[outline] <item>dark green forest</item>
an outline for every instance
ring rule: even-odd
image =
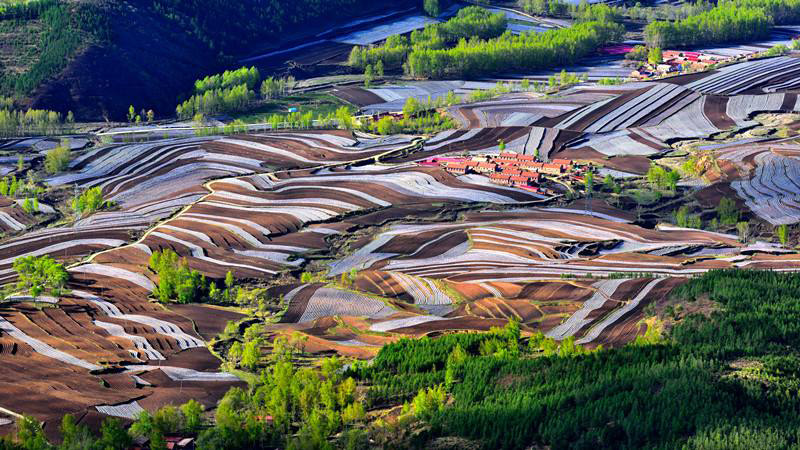
[[[278,0],[247,0],[232,2],[217,0],[155,0],[111,2],[73,2],[65,0],[35,0],[24,2],[2,2],[0,9],[0,32],[9,37],[6,52],[14,67],[6,71],[0,62],[0,97],[26,98],[45,83],[59,79],[71,62],[91,48],[98,49],[89,60],[90,65],[95,56],[129,58],[135,63],[141,61],[136,52],[144,52],[153,58],[163,56],[148,50],[166,38],[165,47],[184,50],[187,55],[172,55],[178,60],[193,54],[193,62],[205,68],[206,72],[199,72],[196,66],[188,67],[181,73],[170,76],[171,80],[162,81],[166,74],[150,75],[150,71],[160,73],[158,68],[146,68],[148,73],[142,73],[143,67],[132,73],[123,73],[120,78],[139,77],[168,84],[185,77],[191,79],[227,66],[240,56],[252,52],[254,45],[266,48],[300,38],[311,31],[333,26],[352,17],[354,11],[369,11],[384,3],[364,0],[298,0],[289,2]],[[151,28],[148,42],[142,41],[141,30],[132,30],[130,25],[133,20]],[[108,99],[109,104],[128,104],[125,92],[115,92],[116,99]],[[48,104],[46,109],[68,110],[70,106]],[[174,104],[175,97],[157,99],[160,103]],[[95,68],[89,76],[106,77]],[[113,116],[119,112],[117,106],[109,106]],[[152,89],[165,88],[160,84]],[[168,66],[164,71],[175,70]]]
[[[374,5],[376,1],[364,0],[247,0],[234,2],[223,0],[150,0],[155,10],[205,42],[211,48],[225,54],[240,54],[244,49],[242,45],[269,39],[274,41],[297,32],[321,19],[329,23],[335,20],[352,17],[355,12]]]
[[[23,96],[28,94],[45,80],[58,74],[68,63],[77,50],[88,43],[100,43],[107,42],[112,38],[107,18],[98,7],[88,4],[70,4],[57,0],[43,0],[39,2],[15,4],[0,11],[0,21],[12,30],[26,21],[41,21],[41,29],[39,37],[37,60],[28,70],[22,73],[2,73],[2,66],[0,71],[0,95],[10,95]]]

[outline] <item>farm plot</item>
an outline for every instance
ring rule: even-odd
[[[334,90],[333,95],[339,95],[346,100],[350,97],[363,100],[361,103],[377,97],[380,101],[363,104],[362,111],[366,114],[375,114],[387,112],[397,112],[402,111],[404,105],[408,98],[413,98],[426,103],[429,99],[434,100],[443,98],[451,91],[460,96],[464,96],[476,90],[485,90],[495,87],[495,83],[485,82],[463,81],[451,80],[453,81],[422,81],[399,85],[385,85],[378,88],[363,89],[357,88],[364,92],[360,93],[354,89],[349,89],[340,93]]]
[[[654,83],[643,89],[629,90],[614,98],[595,103],[582,109],[567,117],[558,124],[556,128],[593,133],[602,133],[621,130],[642,124],[664,112],[668,112],[673,105],[680,105],[684,98],[691,95],[691,91],[681,86],[662,83]]]
[[[69,294],[60,299],[58,308],[36,309],[22,304],[0,310],[0,359],[0,398],[25,399],[11,404],[0,400],[0,406],[31,415],[47,423],[57,423],[63,414],[72,413],[80,415],[87,411],[126,418],[136,407],[133,401],[148,409],[164,404],[157,399],[168,394],[173,401],[182,402],[190,398],[208,398],[209,405],[221,397],[226,388],[239,382],[231,375],[203,371],[218,367],[218,363],[205,348],[204,342],[191,333],[192,323],[187,319],[148,302],[146,296],[149,280],[140,275],[117,268],[94,265],[85,265],[71,269],[77,277],[71,281]],[[166,361],[162,370],[170,379],[201,383],[195,387],[188,384],[175,389],[158,382],[146,382],[134,374],[160,368],[140,364],[151,360]],[[113,297],[113,302],[82,289],[87,278],[91,279],[89,288]],[[92,374],[104,367],[124,367],[128,372]],[[187,364],[197,370],[181,368]],[[135,287],[126,289],[125,282]]]
[[[16,279],[11,267],[14,260],[22,256],[33,255],[37,256],[50,255],[55,258],[64,260],[84,256],[94,252],[124,245],[130,238],[129,231],[133,228],[127,224],[117,225],[104,224],[100,225],[80,226],[53,228],[38,230],[7,241],[0,245],[0,282],[6,283]]]
[[[498,143],[501,139],[505,143],[507,151],[514,151],[520,153],[525,152],[531,130],[527,127],[497,127],[493,128],[477,128],[466,130],[450,130],[439,133],[426,142],[423,150],[408,157],[390,158],[390,162],[404,162],[410,160],[417,160],[431,156],[454,152],[465,153],[499,153]]]
[[[437,168],[414,168],[371,172],[340,170],[318,175],[299,176],[275,181],[264,175],[212,182],[214,192],[173,218],[150,230],[141,242],[100,256],[95,262],[114,265],[117,260],[145,266],[152,251],[170,247],[182,256],[186,256],[191,266],[211,276],[221,278],[230,270],[240,277],[270,278],[280,271],[297,265],[302,261],[296,257],[309,250],[326,248],[325,237],[332,231],[318,227],[307,228],[310,224],[334,221],[351,214],[409,204],[444,202],[472,202],[509,203],[539,200],[539,196],[524,191],[477,182],[471,179],[458,179]]]
[[[198,138],[169,140],[153,143],[100,147],[73,160],[70,167],[74,172],[50,178],[47,182],[53,185],[77,185],[82,188],[101,187],[107,200],[117,201],[124,209],[150,205],[158,202],[173,201],[176,208],[187,204],[206,192],[202,185],[208,179],[247,174],[263,171],[265,166],[290,167],[317,165],[324,161],[342,161],[381,153],[398,144],[399,139],[355,139],[352,134],[339,132],[320,133],[310,131],[301,133],[290,133],[265,136],[260,135],[240,136],[233,138]]]
[[[671,275],[691,274],[718,267],[717,263],[685,264],[686,260],[678,256],[660,256],[667,248],[672,255],[675,249],[694,247],[724,247],[736,254],[738,245],[732,237],[699,231],[687,232],[683,230],[667,231],[644,230],[626,223],[562,211],[536,210],[529,212],[471,214],[465,223],[443,225],[398,225],[383,233],[351,255],[331,264],[331,273],[336,274],[353,270],[377,269],[421,277],[444,279],[453,282],[481,283],[499,281],[515,282],[570,273],[580,275],[622,272],[649,272]],[[450,240],[446,238],[456,231],[463,232],[458,239]]]
[[[760,112],[789,112],[800,111],[797,95],[793,93],[747,94],[730,96],[704,95],[692,90],[693,83],[683,86],[677,83],[664,81],[652,83],[632,83],[621,87],[615,86],[603,91],[615,95],[556,117],[544,118],[536,122],[536,126],[566,130],[576,133],[571,139],[560,142],[558,147],[547,149],[549,154],[556,152],[567,152],[560,157],[601,161],[604,156],[648,156],[668,150],[672,141],[706,137],[726,130],[751,126],[757,123],[750,118]],[[580,88],[588,92],[596,91],[599,86],[594,89]],[[568,95],[582,95],[576,91]]]
[[[36,220],[13,200],[6,197],[0,196],[0,231],[6,233],[20,232],[24,230],[36,221]]]
[[[731,186],[744,201],[747,207],[761,218],[775,225],[796,223],[800,221],[800,149],[780,146],[774,148],[757,146],[754,147],[722,152],[721,157],[736,162],[742,163],[746,160],[751,162],[755,167],[748,179],[732,181]]]
[[[439,23],[436,19],[420,15],[413,15],[385,24],[378,25],[368,29],[356,31],[341,37],[335,39],[336,42],[355,45],[369,45],[384,40],[390,36],[408,33],[415,30],[423,28],[428,24]]]
[[[545,117],[549,118],[556,117],[579,108],[582,104],[571,101],[548,101],[540,100],[528,94],[507,94],[497,99],[485,102],[459,105],[449,108],[449,113],[459,121],[463,128],[478,128],[508,126],[529,126]]]
[[[372,318],[373,319],[383,318],[394,314],[395,310],[382,301],[355,293],[338,289],[323,287],[317,287],[310,295],[307,301],[305,309],[297,322],[301,323],[310,322],[323,317],[341,315]]]
[[[724,67],[705,77],[687,84],[687,88],[706,94],[716,94],[735,95],[750,92],[755,93],[784,91],[800,87],[800,59],[788,56],[763,59],[745,62]]]

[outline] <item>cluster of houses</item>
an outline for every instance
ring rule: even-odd
[[[441,157],[433,157],[421,162],[421,165],[432,165],[444,167],[445,170],[455,175],[461,175],[473,173],[485,175],[494,183],[501,185],[522,188],[547,195],[548,191],[540,186],[545,176],[560,177],[568,177],[576,179],[582,179],[582,175],[588,167],[577,165],[574,161],[563,159],[554,159],[548,163],[540,161],[536,156],[513,153],[501,153],[497,155],[482,155],[469,158]]]
[[[667,50],[662,52],[662,63],[658,64],[654,64],[646,63],[631,73],[631,78],[642,80],[664,75],[671,73],[680,73],[688,70],[693,71],[702,71],[706,70],[711,66],[728,60],[725,57],[697,52]]]

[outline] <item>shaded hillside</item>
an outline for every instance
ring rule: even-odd
[[[0,82],[0,96],[15,96],[18,102],[33,107],[75,112],[79,119],[123,119],[129,105],[155,110],[158,115],[171,115],[180,97],[189,91],[194,80],[224,67],[254,49],[279,46],[281,42],[295,41],[353,19],[352,10],[368,15],[389,2],[360,0],[306,0],[289,2],[278,0],[243,0],[235,2],[188,0],[158,0],[90,1],[42,0],[46,6],[32,13],[0,16],[0,32],[8,30],[11,44],[0,47],[0,56],[5,63]],[[57,45],[58,54],[52,53],[53,39],[67,32],[51,30],[72,30],[68,42]],[[61,26],[49,25],[46,19],[52,10],[59,10]],[[46,76],[28,77],[29,71],[41,65]],[[24,86],[13,78],[26,78]]]

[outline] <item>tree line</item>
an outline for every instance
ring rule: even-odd
[[[284,78],[268,77],[262,81],[260,71],[255,67],[242,67],[238,69],[226,71],[222,73],[208,76],[202,79],[196,80],[194,94],[176,107],[176,113],[179,118],[184,119],[196,118],[200,122],[200,116],[223,113],[229,113],[243,111],[249,108],[258,97],[256,88],[262,99],[267,100],[278,98],[287,95],[296,85],[295,79],[291,76]]]
[[[9,137],[31,135],[50,135],[62,133],[67,130],[71,129],[74,124],[74,115],[69,111],[65,120],[61,114],[54,111],[32,109],[25,111],[10,109],[0,109],[0,137]]]
[[[484,8],[473,6],[469,6],[459,10],[456,16],[443,23],[432,24],[411,33],[410,38],[400,35],[390,36],[382,45],[366,47],[354,46],[348,60],[350,65],[359,69],[364,70],[367,66],[381,63],[386,67],[397,68],[401,66],[412,49],[443,49],[456,43],[461,39],[488,39],[500,36],[504,33],[507,27],[507,20],[504,14],[500,13],[494,14]]]
[[[624,31],[621,25],[614,23],[614,10],[606,5],[580,8],[584,21],[566,29],[551,30],[541,33],[530,32],[517,35],[505,30],[508,22],[502,14],[493,14],[482,8],[473,6],[462,9],[457,16],[444,23],[430,26],[412,33],[410,39],[404,36],[391,36],[382,45],[366,47],[354,46],[347,62],[360,70],[380,64],[385,67],[402,67],[407,74],[415,77],[436,78],[481,76],[518,70],[528,70],[571,64],[605,44],[621,39]]]
[[[454,48],[437,50],[431,49],[415,49],[408,55],[407,70],[413,76],[434,78],[445,77],[462,77],[477,76],[519,70],[527,70],[573,64],[580,58],[594,51],[600,46],[620,39],[624,30],[619,24],[606,22],[584,22],[565,29],[553,30],[541,33],[525,33],[518,35],[507,33],[498,38],[490,40],[461,40]]]
[[[207,91],[214,90],[225,89],[245,84],[248,89],[254,89],[261,79],[261,75],[256,67],[242,67],[235,70],[227,70],[220,74],[208,76],[195,82],[195,94],[201,94]]]
[[[645,41],[652,47],[681,47],[701,44],[705,45],[736,41],[745,41],[768,38],[774,20],[764,7],[738,5],[731,3],[723,3],[712,9],[684,19],[672,22],[658,21],[648,24],[645,29]]]

